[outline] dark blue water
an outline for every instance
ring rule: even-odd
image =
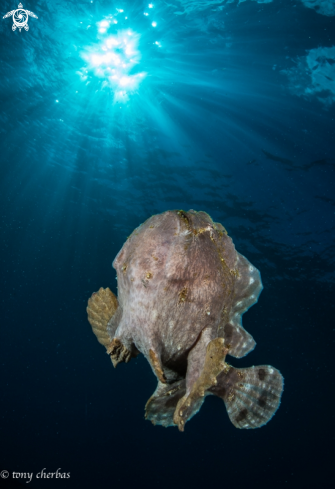
[[[1,384],[0,469],[9,471],[9,479],[0,479],[0,487],[118,488],[139,486],[153,488],[216,487],[294,489],[331,487],[333,478],[334,410],[334,323],[335,7],[333,0],[274,0],[270,3],[187,0],[157,1],[152,8],[140,1],[58,1],[22,3],[39,18],[28,17],[29,30],[12,30],[13,16],[0,20],[0,80],[1,340]],[[225,226],[237,247],[261,272],[264,288],[258,303],[243,318],[244,326],[257,340],[257,348],[243,360],[231,360],[234,366],[273,364],[286,378],[281,407],[267,426],[256,430],[238,430],[230,423],[222,401],[211,396],[181,434],[176,428],[153,427],[144,417],[144,406],[157,384],[143,355],[114,369],[102,346],[97,343],[86,317],[86,303],[92,292],[108,286],[116,293],[115,272],[110,265],[131,231],[150,216],[170,209],[203,210]],[[41,470],[71,474],[67,479],[36,478]],[[15,1],[1,1],[1,16],[18,8]],[[33,473],[32,481],[28,483],[23,473]]]

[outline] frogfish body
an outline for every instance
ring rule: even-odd
[[[113,262],[118,281],[118,298],[107,288],[102,288],[89,299],[87,309],[89,322],[99,342],[105,346],[115,368],[119,362],[126,362],[141,353],[145,356],[158,380],[157,388],[146,404],[146,418],[165,427],[175,425],[183,432],[185,424],[200,408],[206,396],[215,395],[223,399],[230,419],[236,428],[257,428],[268,422],[278,408],[283,388],[283,377],[277,369],[267,365],[245,368],[235,368],[226,362],[226,355],[241,358],[255,348],[254,338],[242,327],[241,315],[257,301],[262,288],[260,273],[247,259],[236,251],[233,242],[222,225],[213,222],[208,213],[191,211],[168,211],[150,218],[132,233]]]

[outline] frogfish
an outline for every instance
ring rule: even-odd
[[[283,387],[283,377],[277,369],[268,365],[253,366],[249,368],[232,367],[226,360],[227,356],[242,358],[255,348],[255,339],[242,327],[242,314],[257,302],[262,286],[260,273],[244,256],[237,252],[231,238],[221,224],[214,222],[206,212],[175,210],[152,216],[132,232],[112,264],[117,273],[118,293],[117,298],[109,288],[101,288],[88,299],[88,319],[98,340],[106,349],[115,368],[121,362],[128,362],[141,353],[146,357],[158,382],[156,390],[147,402],[144,416],[155,425],[176,426],[183,432],[186,423],[198,412],[207,396],[213,395],[223,399],[230,420],[236,428],[255,428],[263,426],[271,419],[279,406]]]

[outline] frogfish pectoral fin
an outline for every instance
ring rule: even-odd
[[[97,293],[93,293],[91,297],[88,301],[87,314],[88,312],[88,320],[92,327],[93,332],[96,336],[99,342],[106,347],[108,353],[115,368],[119,362],[129,362],[130,358],[138,356],[139,352],[134,344],[124,345],[120,339],[115,337],[111,338],[107,328],[110,320],[115,314],[118,308],[118,302],[116,297],[109,288],[100,288]]]
[[[228,352],[228,348],[226,348],[224,339],[219,337],[211,341],[207,346],[205,362],[201,373],[197,380],[193,384],[189,393],[179,400],[174,415],[174,422],[178,427],[180,431],[184,431],[185,423],[198,412],[205,398],[209,393],[209,389],[217,384],[217,376],[228,367],[224,360]]]
[[[97,293],[93,293],[91,297],[88,301],[88,305],[87,309],[88,319],[92,327],[93,332],[96,336],[99,342],[107,348],[108,348],[112,341],[107,331],[107,326],[109,321],[115,313],[118,307],[118,302],[116,297],[109,288],[100,288]]]

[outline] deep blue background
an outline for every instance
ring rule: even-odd
[[[72,474],[69,480],[0,481],[0,487],[21,487],[107,488],[139,486],[168,488],[203,487],[293,488],[297,489],[333,487],[334,403],[334,238],[335,88],[317,92],[305,58],[311,50],[335,46],[335,18],[307,7],[299,0],[259,4],[255,1],[209,4],[178,0],[155,3],[156,31],[144,15],[145,2],[96,2],[34,1],[22,4],[40,18],[29,20],[30,32],[11,32],[12,18],[0,22],[0,109],[1,311],[0,470],[23,472],[60,471]],[[116,291],[115,272],[110,265],[131,231],[150,216],[169,209],[204,210],[226,227],[236,246],[261,272],[264,288],[259,301],[243,318],[244,327],[255,337],[258,347],[243,360],[230,362],[237,367],[271,363],[285,375],[285,389],[279,411],[268,425],[256,431],[235,430],[220,399],[210,397],[182,434],[175,428],[154,427],[144,419],[144,406],[157,384],[144,357],[119,365],[116,371],[93,335],[86,316],[87,298],[102,285]],[[91,71],[86,85],[77,73],[86,66],[79,53],[98,42],[96,24],[118,7],[129,15],[129,27],[140,34],[141,67],[148,75],[126,104],[113,104],[113,95]],[[12,0],[1,2],[1,16],[17,6]],[[330,55],[319,60],[317,70],[333,65]],[[152,43],[158,39],[162,46],[159,50]]]

